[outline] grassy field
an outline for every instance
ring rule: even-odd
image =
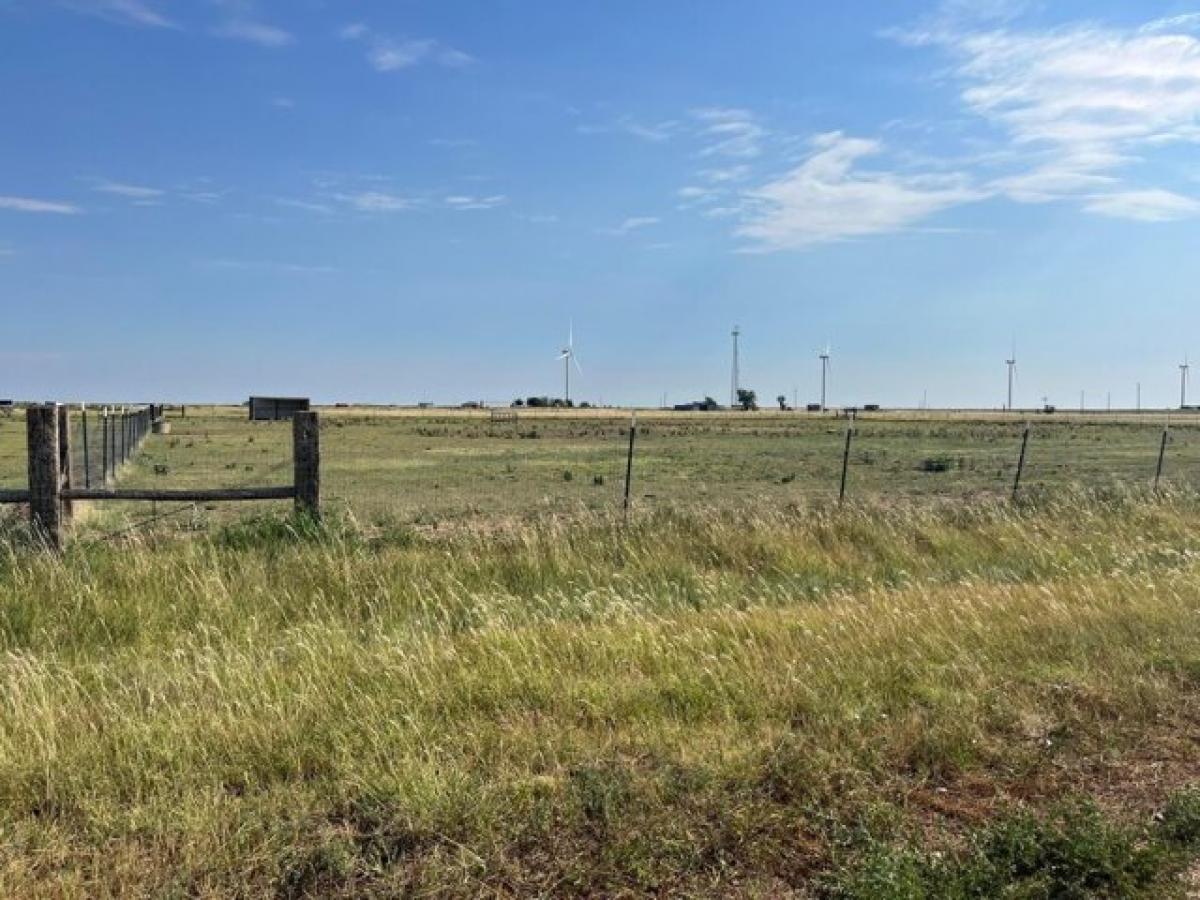
[[[288,520],[286,503],[193,510],[129,531],[153,512],[146,504],[86,509],[63,557],[40,553],[16,520],[0,526],[0,896],[359,897],[427,896],[984,897],[1186,896],[1200,878],[1200,507],[1198,438],[1187,424],[1175,430],[1164,492],[1148,492],[1159,436],[1153,421],[1038,420],[1024,500],[1006,500],[1022,423],[989,416],[885,417],[859,422],[848,505],[834,503],[845,422],[797,416],[642,417],[633,516],[624,524],[618,511],[627,433],[611,414],[525,416],[513,427],[478,415],[329,410],[323,418],[323,471],[329,513],[324,527]],[[290,426],[246,423],[237,409],[192,409],[121,473],[121,484],[204,486],[287,483],[290,472]],[[0,459],[18,443],[15,425],[0,421]]]
[[[523,412],[516,423],[491,422],[487,412],[331,409],[323,411],[323,486],[330,507],[369,524],[421,524],[440,527],[463,522],[486,526],[543,515],[612,511],[622,503],[629,414],[615,411]],[[632,498],[638,513],[666,507],[771,508],[837,496],[846,420],[802,414],[681,414],[644,412],[640,414]],[[913,497],[975,499],[1009,495],[1026,419],[986,413],[909,413],[872,414],[857,421],[847,486],[851,497],[884,501]],[[122,485],[143,487],[217,487],[288,483],[291,476],[289,423],[248,423],[241,408],[190,407],[186,418],[172,417],[172,435],[150,437],[142,454],[121,474]],[[1035,417],[1024,485],[1033,493],[1081,484],[1095,489],[1120,484],[1144,486],[1153,480],[1164,414]],[[1164,483],[1200,489],[1200,418],[1174,420]],[[0,487],[23,483],[23,421],[0,419]],[[212,508],[182,516],[190,522],[225,521],[252,511],[286,509],[286,504]],[[143,505],[107,509],[102,524],[149,514]],[[75,437],[77,469],[81,464],[79,434]]]
[[[76,542],[61,560],[25,549],[16,530],[0,550],[0,640],[6,689],[0,701],[0,896],[175,896],[620,895],[898,897],[946,896],[1182,896],[1200,828],[1200,497],[1065,493],[1024,506],[898,503],[739,512],[650,511],[624,530],[608,517],[546,519],[498,533],[289,529],[270,519],[191,538],[165,535],[124,544]]]

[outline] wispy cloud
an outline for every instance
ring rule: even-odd
[[[0,196],[0,210],[7,210],[26,213],[45,214],[75,215],[84,212],[80,207],[68,203],[23,197],[9,196]]]
[[[202,260],[201,265],[212,268],[230,270],[243,270],[247,271],[260,270],[289,274],[332,274],[338,271],[335,267],[324,265],[300,264],[267,260],[220,259]]]
[[[706,144],[700,152],[703,157],[721,156],[744,159],[754,158],[761,154],[763,142],[769,133],[758,122],[754,114],[747,110],[738,108],[707,107],[693,110],[692,117],[698,125],[702,136],[706,139]]]
[[[877,141],[846,136],[838,131],[817,136],[812,141],[812,152],[808,158],[782,177],[743,193],[741,206],[726,210],[743,218],[735,233],[750,242],[746,250],[761,252],[809,247],[816,244],[903,230],[942,210],[983,198],[987,193],[973,186],[964,174],[904,174],[888,171],[865,171],[856,166],[864,158],[881,154],[884,147]]]
[[[69,9],[119,23],[144,27],[169,28],[179,28],[175,22],[164,15],[154,6],[143,0],[60,0],[60,5]]]
[[[115,195],[138,201],[152,201],[164,197],[165,191],[155,188],[127,183],[111,181],[104,179],[94,181],[92,189],[98,192]]]
[[[651,216],[636,216],[626,218],[618,226],[600,229],[600,233],[613,236],[624,236],[638,230],[658,224],[661,219]]]
[[[625,134],[650,143],[663,143],[668,141],[679,131],[681,123],[675,119],[649,123],[641,122],[631,116],[621,116],[612,122],[599,124],[582,124],[576,127],[577,133],[586,135],[609,134]]]
[[[454,68],[466,67],[476,61],[469,54],[430,38],[413,39],[409,38],[402,39],[378,33],[363,23],[352,23],[340,29],[339,35],[343,40],[363,43],[366,48],[366,57],[371,66],[380,72],[391,72],[426,64],[433,64]]]
[[[338,193],[331,195],[331,198],[349,206],[356,211],[374,213],[408,211],[417,208],[422,202],[418,199],[396,195],[380,191],[360,191],[351,193]]]
[[[485,197],[480,197],[465,195],[447,196],[444,201],[448,207],[458,210],[474,210],[491,209],[509,202],[506,195],[493,195]]]
[[[1160,189],[1122,191],[1095,196],[1086,203],[1085,210],[1096,214],[1145,222],[1164,222],[1187,218],[1200,214],[1200,200]]]
[[[1200,42],[1194,34],[1200,24],[1200,13],[1150,21],[1138,27],[1115,28],[1089,23],[1041,29],[974,27],[954,18],[940,18],[891,35],[912,46],[941,48],[955,60],[948,77],[958,83],[964,108],[1003,133],[1016,170],[995,179],[995,188],[1024,203],[1075,199],[1086,212],[1155,222],[1195,214],[1195,208],[1164,189],[1132,190],[1120,188],[1126,171],[1140,165],[1157,148],[1171,144],[1200,144]]]
[[[211,30],[215,36],[252,43],[266,48],[279,48],[294,43],[295,37],[285,29],[262,22],[243,18],[234,18],[215,27]]]
[[[328,215],[334,212],[333,208],[327,204],[299,199],[287,198],[276,198],[274,202],[280,206],[310,212],[318,213],[324,215]]]

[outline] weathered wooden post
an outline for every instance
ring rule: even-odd
[[[1012,494],[1013,502],[1017,499],[1023,474],[1027,454],[1027,450],[1030,437],[1031,429],[1030,425],[1027,423],[1024,429],[1016,473],[1014,479]]]
[[[89,447],[88,421],[86,404],[81,402],[81,424],[84,478],[84,485],[85,489],[90,489],[91,485],[90,456]]]
[[[293,440],[295,509],[297,513],[320,520],[320,441],[318,412],[295,412],[293,419]]]
[[[61,545],[61,519],[60,514],[61,480],[59,446],[59,421],[55,405],[30,406],[27,410],[27,443],[31,525],[36,536],[45,541],[51,548],[58,549]]]
[[[106,406],[100,414],[101,416],[101,427],[100,434],[102,447],[101,456],[101,485],[107,485],[109,478],[109,413]]]
[[[68,405],[62,404],[57,407],[58,446],[60,483],[60,490],[73,487],[73,468],[71,446],[71,413]],[[65,521],[69,521],[73,515],[73,502],[68,499],[62,499],[61,504],[62,516]]]

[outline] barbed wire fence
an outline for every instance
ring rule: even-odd
[[[1200,418],[1183,416],[1168,422],[1151,415],[1078,417],[847,415],[798,413],[720,414],[639,411],[605,410],[540,411],[352,409],[329,410],[321,419],[323,496],[329,507],[369,525],[415,524],[435,529],[461,522],[485,528],[509,519],[544,516],[623,515],[627,507],[633,515],[662,507],[761,508],[813,500],[1014,498],[1071,484],[1099,487],[1126,485],[1200,488]],[[235,488],[280,482],[291,465],[289,423],[247,421],[245,412],[232,407],[199,409],[161,417],[175,429],[143,445],[146,418],[130,432],[131,409],[89,405],[70,416],[72,483],[79,488],[111,486],[118,477],[123,488],[150,490],[162,486]],[[25,482],[24,426],[20,416],[0,419],[0,492]],[[110,503],[112,527],[182,509],[165,501],[148,505]],[[245,516],[246,508],[189,502],[196,529]]]

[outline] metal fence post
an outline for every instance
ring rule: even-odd
[[[1015,501],[1018,495],[1026,459],[1031,427],[1027,422],[1023,434],[1017,469],[1014,480],[1012,492],[1012,499]]]
[[[1169,424],[1164,426],[1161,438],[1154,481],[1154,489],[1156,493],[1159,489],[1159,485],[1164,469],[1165,459],[1165,455],[1169,440]]]
[[[632,474],[637,427],[636,422],[636,412],[632,412],[631,417],[624,488],[623,515],[627,519],[630,505]]]
[[[842,463],[839,494],[839,503],[844,502],[847,488],[848,468],[854,431],[854,425],[852,421],[847,428]]]
[[[295,512],[319,520],[320,516],[320,437],[318,412],[296,412],[293,417],[293,445],[294,467]]]
[[[59,422],[55,405],[29,406],[27,413],[28,478],[30,499],[30,519],[34,534],[56,550],[61,546],[61,520],[60,511],[61,481],[59,447]]]

